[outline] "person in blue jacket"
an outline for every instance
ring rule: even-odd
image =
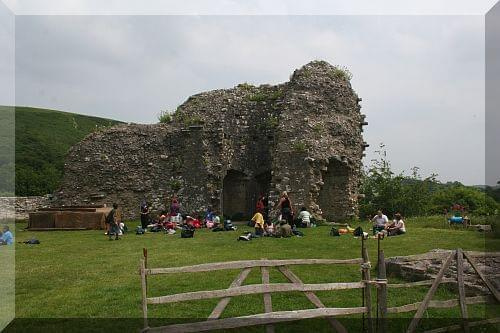
[[[0,239],[0,245],[9,245],[13,244],[13,236],[8,226],[4,226],[2,235]]]

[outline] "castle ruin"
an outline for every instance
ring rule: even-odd
[[[248,84],[241,84],[231,89],[209,91],[191,96],[178,108],[169,121],[153,125],[123,124],[93,133],[71,149],[66,159],[64,179],[56,195],[56,205],[108,204],[117,203],[123,208],[125,218],[138,218],[140,201],[146,199],[157,210],[164,209],[173,193],[178,195],[183,213],[200,212],[211,206],[230,217],[237,215],[248,217],[254,213],[256,201],[260,193],[268,194],[271,208],[278,201],[281,191],[287,191],[296,210],[305,205],[315,216],[337,221],[357,216],[359,183],[361,174],[363,152],[367,145],[362,139],[362,127],[367,124],[360,110],[360,99],[351,87],[348,73],[323,61],[314,61],[293,72],[289,82],[276,85],[253,86]]]

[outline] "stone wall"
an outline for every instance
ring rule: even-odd
[[[50,207],[51,203],[51,199],[47,196],[32,196],[30,197],[0,197],[0,219],[27,219],[30,212],[34,212],[41,208]]]
[[[239,213],[247,217],[253,212],[258,195],[262,193],[269,195],[271,206],[276,203],[282,191],[288,191],[296,210],[306,205],[317,218],[323,216],[337,221],[357,215],[357,201],[362,157],[365,146],[362,137],[363,116],[360,112],[359,99],[342,71],[322,61],[314,61],[295,71],[288,82],[274,86],[266,85],[256,86],[241,84],[231,89],[210,91],[191,96],[176,110],[171,122],[153,125],[121,125],[90,135],[70,150],[65,166],[65,175],[60,190],[56,192],[57,205],[117,203],[123,207],[126,218],[137,218],[140,202],[145,199],[158,210],[168,207],[168,200],[174,193],[178,196],[184,213],[204,211],[209,205],[230,216]]]

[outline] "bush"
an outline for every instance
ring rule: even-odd
[[[495,200],[480,190],[472,187],[466,187],[462,185],[459,185],[439,190],[432,195],[432,206],[430,210],[431,213],[441,213],[444,209],[448,209],[452,204],[458,204],[464,207],[466,211],[478,215],[492,215],[497,213],[498,205]]]
[[[158,117],[158,119],[160,123],[171,123],[172,121],[172,117],[171,113],[165,110],[166,111],[161,111]]]
[[[392,214],[399,212],[405,216],[422,216],[440,214],[454,204],[459,204],[465,207],[468,213],[478,216],[492,215],[497,213],[499,206],[492,198],[479,189],[465,186],[459,183],[445,184],[437,182],[435,173],[423,179],[417,167],[412,168],[410,175],[396,174],[392,171],[383,144],[380,144],[379,159],[372,160],[372,164],[364,174],[361,191],[365,196],[360,202],[360,213],[361,217],[372,216],[379,208],[387,213]]]

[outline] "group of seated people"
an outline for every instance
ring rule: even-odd
[[[202,228],[206,228],[214,230],[226,228],[226,224],[222,225],[220,215],[210,207],[209,206],[203,217],[199,216],[199,214],[193,213],[190,215],[181,214],[178,209],[172,209],[167,213],[164,209],[159,215],[158,219],[149,219],[147,224],[143,223],[143,229],[149,228],[150,231],[165,231],[169,233],[174,233],[176,229],[181,229],[182,226],[188,226],[197,229]]]
[[[255,234],[257,237],[264,236],[287,237],[293,236],[295,228],[300,227],[306,228],[311,227],[313,220],[312,214],[308,212],[306,207],[302,207],[300,212],[296,219],[292,219],[292,225],[285,219],[281,215],[278,219],[278,222],[274,224],[271,222],[265,222],[263,214],[259,211],[257,211],[247,225],[255,227]]]
[[[407,232],[406,231],[405,224],[400,213],[394,214],[394,218],[392,222],[389,222],[388,218],[380,209],[375,216],[371,220],[373,223],[373,234],[374,236],[382,238],[386,236],[392,236],[401,235]]]

